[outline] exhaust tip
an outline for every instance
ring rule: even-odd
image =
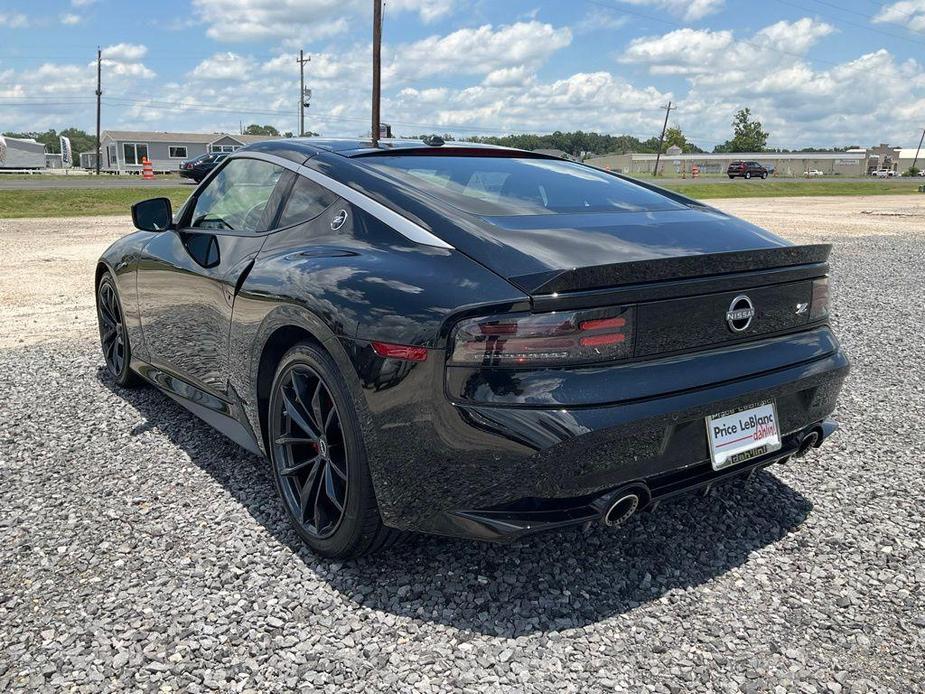
[[[820,441],[820,436],[818,431],[814,430],[807,433],[802,439],[798,450],[794,455],[794,457],[803,457],[810,449],[819,445]]]
[[[628,493],[622,495],[614,501],[601,517],[604,524],[610,527],[617,527],[625,523],[637,510],[640,504],[640,497],[635,493]]]

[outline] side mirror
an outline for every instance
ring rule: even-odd
[[[169,198],[161,197],[147,200],[136,203],[132,206],[132,219],[135,227],[140,230],[157,232],[172,229],[173,225],[172,207]]]

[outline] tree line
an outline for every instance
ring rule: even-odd
[[[545,149],[561,150],[574,157],[610,154],[643,153],[655,153],[659,151],[659,136],[653,136],[644,140],[632,135],[613,135],[578,130],[573,132],[557,131],[551,134],[514,134],[502,136],[476,136],[458,139],[451,133],[436,135],[446,141],[460,141],[498,145],[528,150]],[[714,153],[760,152],[767,151],[768,132],[764,130],[762,123],[753,117],[749,108],[743,108],[736,113],[732,121],[732,138],[712,148]],[[11,137],[32,138],[44,144],[48,152],[59,153],[59,134],[70,138],[75,157],[81,152],[95,150],[95,136],[76,128],[68,128],[58,132],[53,129],[42,132],[2,133]],[[685,153],[705,153],[703,149],[689,140],[677,124],[672,124],[666,131],[661,150],[664,154],[671,146],[677,146]],[[255,135],[292,137],[293,133],[289,131],[282,133],[272,125],[249,124],[242,134]],[[809,147],[798,150],[775,149],[776,152],[845,151],[855,146],[824,148]],[[424,134],[411,137],[418,139],[437,134]],[[306,132],[305,136],[319,136],[314,132]]]

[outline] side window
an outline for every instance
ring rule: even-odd
[[[277,226],[281,228],[309,220],[317,216],[336,200],[337,196],[304,176],[296,176],[296,179]]]
[[[190,228],[252,232],[267,231],[266,206],[283,171],[281,167],[263,161],[242,158],[229,162],[201,192],[197,198],[190,222]]]

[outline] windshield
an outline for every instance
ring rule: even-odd
[[[498,157],[393,155],[364,157],[362,162],[411,186],[438,197],[464,211],[485,216],[530,215],[607,212],[633,212],[676,209],[684,209],[683,205],[659,193],[590,167],[562,160]]]

